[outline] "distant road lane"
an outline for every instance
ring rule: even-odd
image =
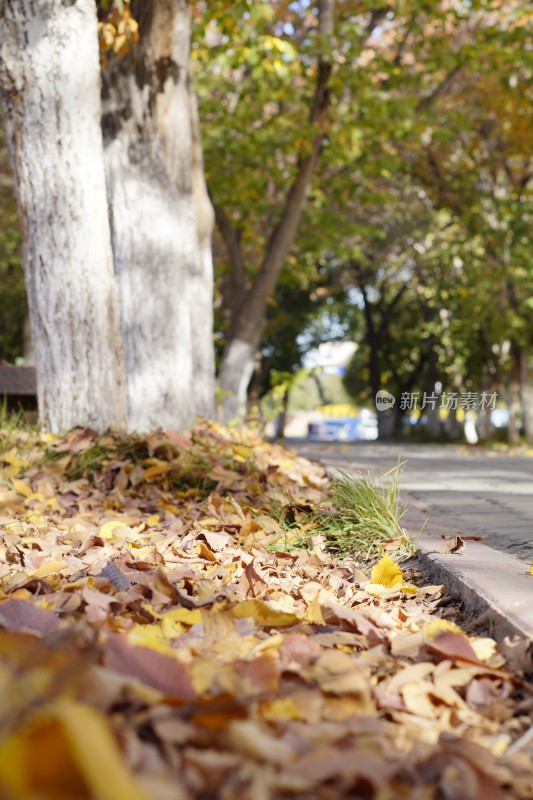
[[[485,536],[484,544],[511,553],[528,562],[533,562],[533,458],[512,456],[464,446],[416,445],[365,443],[324,443],[293,440],[287,444],[305,456],[345,470],[379,470],[382,474],[396,465],[399,459],[404,463],[400,485],[402,497],[408,502],[411,519],[414,511],[417,519],[428,518],[428,531],[449,534],[460,532],[467,534]]]

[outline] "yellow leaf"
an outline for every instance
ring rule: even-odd
[[[117,798],[128,798],[128,800],[147,800],[146,795],[139,788],[133,776],[127,768],[113,736],[104,717],[89,706],[70,700],[63,700],[58,705],[56,713],[62,724],[77,763],[92,790],[93,795],[99,800],[117,800]]]
[[[530,574],[532,574],[533,576],[533,563],[530,567]]]
[[[39,713],[26,725],[0,745],[0,778],[10,791],[10,796],[21,799],[29,796],[56,797],[82,797],[89,794],[95,800],[116,800],[121,797],[130,800],[147,800],[147,796],[141,791],[126,765],[105,719],[98,711],[76,701],[63,699]]]
[[[113,45],[113,50],[117,55],[121,55],[124,50],[128,45],[127,35],[123,33],[118,35],[115,39]]]
[[[235,618],[244,618],[249,617],[253,618],[256,624],[266,627],[287,627],[295,624],[300,620],[295,614],[279,611],[270,607],[262,601],[258,600],[246,600],[233,607],[228,613]]]
[[[388,588],[391,588],[397,584],[403,584],[402,572],[398,565],[388,556],[384,556],[372,569],[371,574],[371,580],[372,584],[378,584]]]
[[[220,524],[220,520],[214,517],[206,517],[199,520],[199,524],[203,527],[211,527]]]
[[[157,506],[170,513],[174,515],[178,515],[180,513],[180,509],[177,506],[170,503],[166,503],[162,501],[158,501]]]
[[[408,584],[404,583],[400,588],[401,591],[407,594],[415,595],[417,592],[417,588],[416,586],[412,584]]]
[[[183,625],[191,626],[201,622],[201,612],[196,609],[190,609],[180,608],[175,610],[167,612],[161,616],[160,622],[162,633],[165,638],[171,638],[180,635],[184,630]]]
[[[45,503],[45,498],[43,494],[39,492],[33,493],[31,491],[30,495],[26,496],[24,503],[26,507],[27,506],[32,503]]]
[[[444,619],[437,619],[427,624],[424,628],[424,635],[426,639],[432,639],[444,632],[464,633],[456,624]]]
[[[109,521],[101,527],[99,532],[99,536],[104,539],[112,539],[115,529],[122,526],[122,523],[115,521]]]
[[[383,584],[375,583],[370,583],[365,585],[364,590],[369,594],[373,596],[380,597],[387,597],[396,593],[400,591],[401,587],[401,584],[395,584],[390,587],[384,586]]]
[[[105,523],[100,529],[99,536],[105,540],[113,540],[131,538],[135,538],[133,530],[127,526],[120,520],[112,520]]]
[[[221,665],[211,661],[195,659],[191,665],[192,679],[195,691],[199,694],[203,694],[209,690],[219,676],[220,677]]]
[[[145,523],[148,527],[152,527],[159,524],[161,520],[160,516],[157,514],[152,514],[152,515],[148,517],[145,521]]]
[[[9,464],[18,470],[25,469],[29,464],[28,460],[21,459],[15,448],[14,448],[1,456],[1,461],[5,463]]]
[[[302,720],[303,716],[301,711],[296,704],[293,699],[289,697],[283,698],[275,698],[270,700],[266,700],[261,703],[259,711],[261,717],[267,720]]]
[[[321,609],[319,601],[319,596],[318,593],[308,606],[307,611],[307,619],[311,624],[326,625]]]
[[[478,659],[484,661],[488,661],[496,654],[497,648],[497,644],[494,639],[486,637],[481,637],[483,638],[471,639],[470,643]]]
[[[62,569],[68,565],[66,561],[52,561],[43,564],[30,575],[31,579],[42,579],[47,577],[53,574],[59,573]]]
[[[175,655],[175,651],[171,647],[166,640],[162,629],[159,624],[137,624],[127,632],[127,639],[131,644],[149,648],[158,652],[170,655]]]
[[[18,800],[38,793],[43,798],[78,796],[83,798],[87,790],[82,777],[70,754],[67,740],[61,725],[54,719],[37,719],[31,720],[20,732],[12,734],[0,744],[0,781],[4,788],[9,790],[9,797]]]
[[[253,456],[254,451],[253,447],[238,445],[234,445],[233,452],[237,460],[242,462],[247,460]]]
[[[33,494],[33,490],[28,484],[21,480],[13,478],[11,482],[16,490],[26,498]]]
[[[156,477],[166,474],[170,470],[170,466],[167,462],[162,464],[154,465],[145,470],[143,480],[149,481]]]

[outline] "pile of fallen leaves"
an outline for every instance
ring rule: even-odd
[[[387,555],[366,574],[353,557],[335,561],[321,545],[315,507],[327,508],[328,483],[322,469],[248,433],[205,424],[187,435],[158,433],[141,440],[78,430],[63,438],[14,431],[0,461],[0,797],[60,800],[141,800],[320,798],[446,798],[450,800],[533,798],[533,691],[525,673],[531,668],[527,642],[467,636],[449,617],[453,610],[441,587],[413,585]]]

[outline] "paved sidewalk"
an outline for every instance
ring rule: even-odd
[[[395,466],[399,459],[404,462],[400,486],[402,495],[408,506],[407,524],[410,529],[419,529],[425,519],[429,520],[427,529],[432,535],[461,533],[486,536],[483,544],[514,555],[528,563],[533,562],[533,458],[512,456],[464,446],[361,443],[323,443],[293,440],[287,443],[303,455],[343,469],[379,470],[382,474]]]

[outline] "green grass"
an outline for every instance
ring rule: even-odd
[[[326,540],[328,549],[340,555],[353,554],[365,558],[372,558],[384,555],[386,545],[392,546],[391,539],[395,545],[392,550],[387,549],[390,555],[398,559],[406,558],[414,554],[414,545],[406,531],[401,526],[400,521],[406,509],[404,504],[400,502],[398,486],[400,471],[400,465],[383,476],[373,473],[357,476],[343,472],[336,473],[332,478],[331,494],[333,510],[319,512],[320,530]]]
[[[8,410],[7,403],[7,399],[5,396],[0,399],[0,452],[7,451],[16,445],[21,447],[21,433],[23,439],[27,440],[32,435],[38,433],[38,427],[37,423],[31,422],[27,419],[27,415],[22,408],[17,411]]]

